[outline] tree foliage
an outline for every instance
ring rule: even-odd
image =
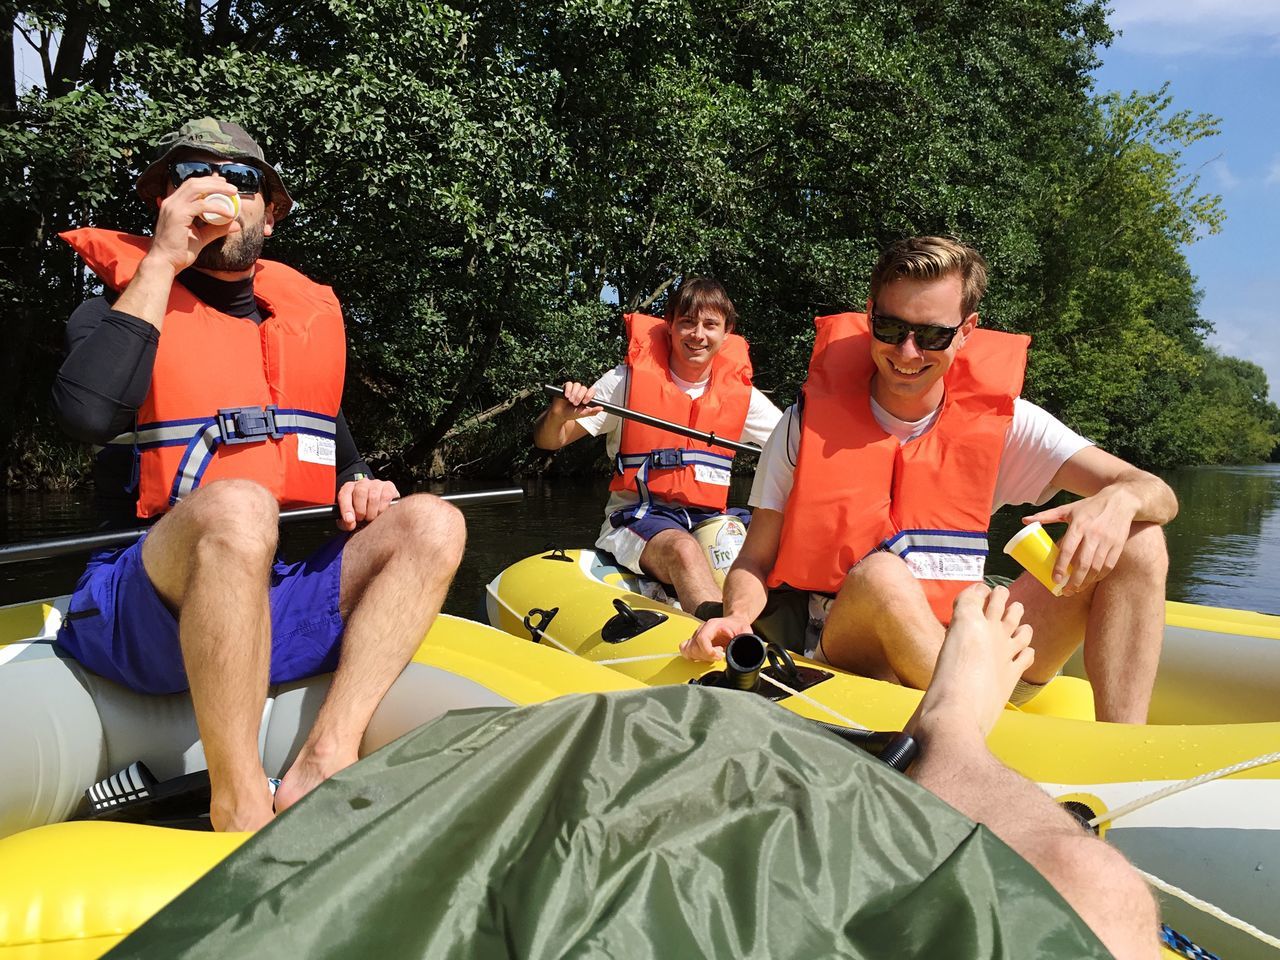
[[[814,313],[861,306],[870,264],[884,242],[907,233],[950,232],[973,242],[990,258],[993,280],[983,322],[1036,336],[1027,393],[1114,451],[1148,465],[1264,459],[1280,438],[1280,419],[1257,367],[1210,352],[1183,248],[1222,220],[1219,205],[1182,172],[1180,149],[1214,132],[1213,119],[1173,111],[1167,93],[1094,97],[1089,76],[1110,36],[1101,4],[1071,0],[945,0],[917,6],[874,0],[855,9],[835,0],[550,0],[537,4],[334,0],[99,0],[95,3],[4,3],[10,21],[44,52],[42,82],[22,92],[7,64],[0,133],[5,274],[0,282],[11,348],[0,372],[1,433],[22,434],[21,450],[48,450],[54,433],[45,410],[65,316],[94,286],[53,235],[82,222],[145,231],[149,215],[129,193],[156,136],[189,116],[216,115],[241,122],[280,163],[300,205],[273,238],[268,252],[335,286],[346,308],[352,351],[345,407],[366,452],[410,475],[450,465],[503,473],[527,455],[527,421],[542,401],[530,388],[542,379],[595,376],[621,355],[618,308],[660,310],[671,283],[689,272],[714,273],[731,289],[752,343],[758,382],[785,403],[804,376]]]

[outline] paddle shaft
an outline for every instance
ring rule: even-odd
[[[737,452],[757,455],[761,453],[761,447],[721,438],[712,433],[700,431],[605,401],[594,399],[589,402],[588,406],[598,406],[608,412],[623,418],[628,419]],[[550,395],[564,397],[563,388],[550,384],[544,384],[543,389]]]
[[[43,541],[0,546],[0,565],[29,560],[50,558],[130,544],[145,534],[149,528],[129,529],[61,538]],[[496,490],[441,495],[440,499],[457,504],[480,502],[509,502],[522,500],[525,492],[520,487]],[[323,505],[284,511],[279,514],[280,523],[288,523],[321,519],[338,519],[336,505]]]

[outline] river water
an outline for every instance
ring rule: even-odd
[[[1167,529],[1171,562],[1168,598],[1280,614],[1280,463],[1262,466],[1184,468],[1164,475],[1179,496],[1180,514]],[[548,480],[527,485],[523,502],[465,506],[468,530],[467,553],[445,607],[448,612],[466,616],[475,613],[485,583],[506,565],[547,547],[589,546],[596,538],[607,493],[605,481]],[[89,492],[64,494],[12,494],[5,497],[0,522],[0,543],[64,536],[93,529]],[[83,565],[82,557],[0,566],[0,605],[70,592]],[[1012,560],[997,550],[1020,526],[1019,518],[1037,508],[1006,508],[994,519],[991,537],[993,553],[987,572],[1012,576],[1019,572]],[[287,556],[299,557],[329,535],[325,524],[286,528],[282,541]],[[750,479],[735,480],[732,502],[745,503]],[[483,489],[473,485],[450,489]]]

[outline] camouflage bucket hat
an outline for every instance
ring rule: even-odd
[[[210,118],[202,118],[184,123],[177,131],[166,134],[156,144],[157,152],[155,161],[143,171],[136,184],[137,194],[149,205],[157,198],[164,195],[167,185],[169,157],[176,151],[186,149],[198,150],[219,155],[231,160],[246,161],[262,170],[265,178],[268,197],[279,220],[288,215],[293,202],[278,171],[266,161],[259,145],[237,124]]]

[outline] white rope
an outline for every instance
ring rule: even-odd
[[[657,654],[618,658],[606,659],[591,661],[599,665],[603,665],[610,666],[620,664],[652,661],[661,660],[670,660],[677,659],[681,657],[680,653],[668,654]]]
[[[815,700],[777,680],[761,671],[760,677],[790,695],[818,709],[827,713],[844,725],[854,729],[863,730],[871,729],[846,717],[832,708]]]
[[[544,640],[553,646],[569,654],[577,655],[577,651],[561,643],[554,638],[544,632],[538,631],[538,636],[536,639],[540,642]]]
[[[1113,822],[1121,817],[1151,804],[1159,800],[1202,784],[1246,770],[1280,761],[1280,751],[1257,757],[1192,778],[1169,786],[1117,808],[1100,814],[1088,821],[1088,826],[1093,827],[1101,823]]]
[[[1143,871],[1138,870],[1139,874],[1150,884],[1162,892],[1180,899],[1189,905],[1238,930],[1274,948],[1280,948],[1280,939],[1248,923],[1227,913],[1216,906],[1194,896]]]

